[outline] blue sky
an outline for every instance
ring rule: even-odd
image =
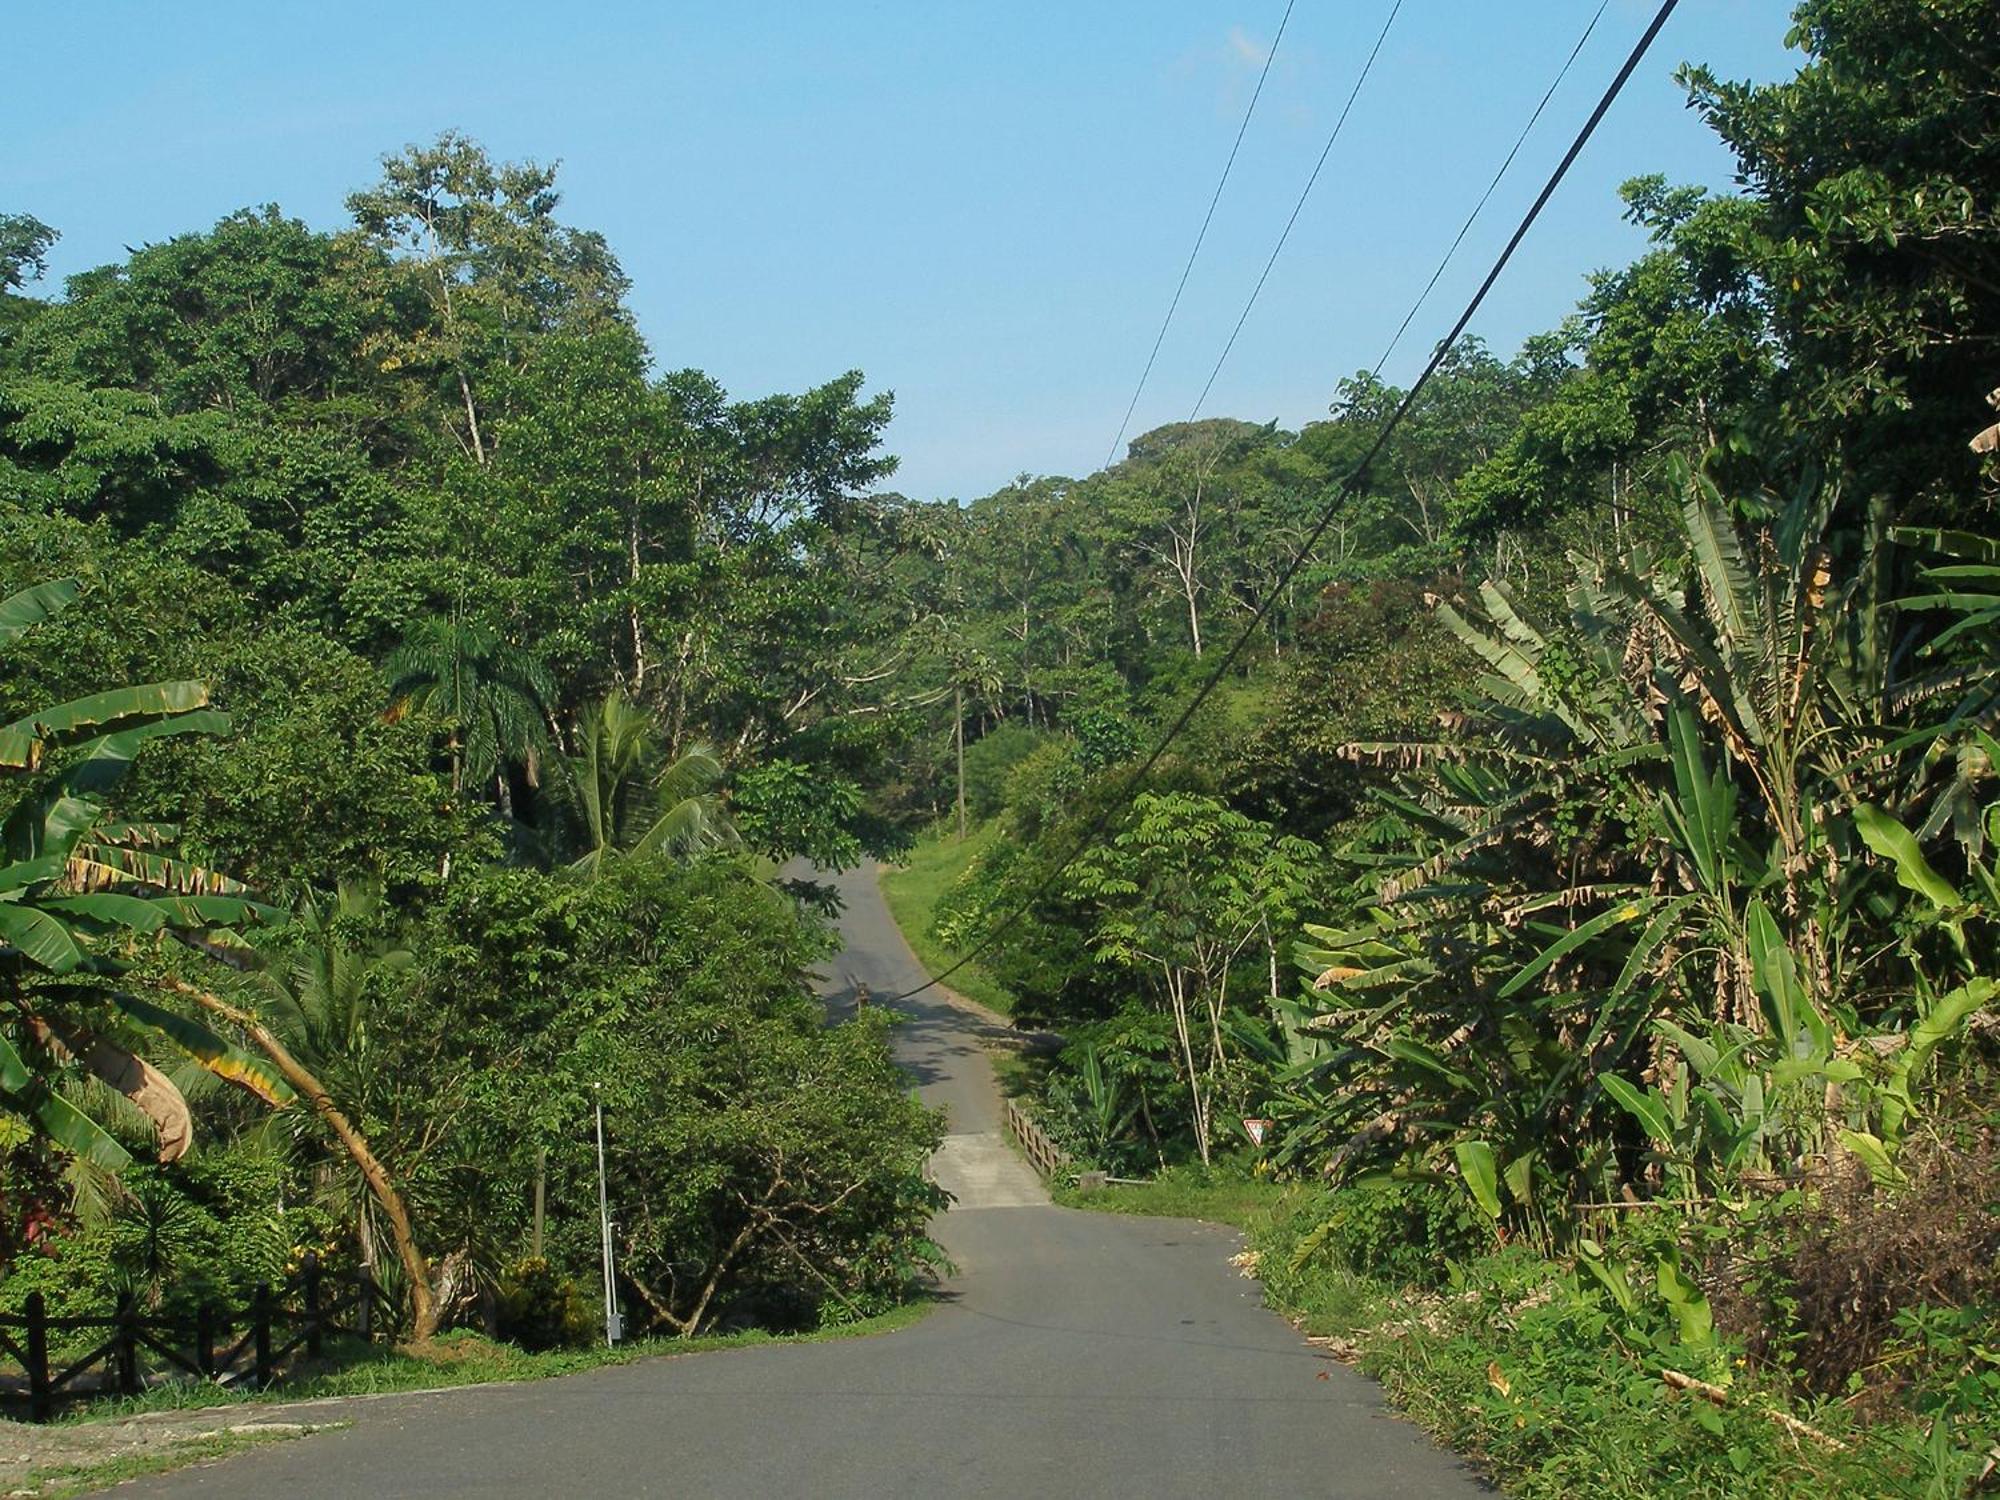
[[[340,3],[76,3],[19,8],[6,25],[18,65],[0,102],[0,210],[31,212],[64,232],[52,268],[57,278],[265,201],[325,228],[343,223],[343,195],[372,181],[380,154],[456,127],[506,158],[560,159],[567,221],[604,232],[635,283],[631,300],[660,367],[699,366],[743,397],[806,386],[856,366],[897,397],[895,487],[921,496],[985,494],[1020,472],[1085,473],[1104,461],[1284,6],[1283,0],[861,3]],[[1588,18],[1597,0],[1409,0],[1205,412],[1297,425],[1323,414],[1337,378],[1372,363]],[[1756,80],[1788,74],[1788,5],[1766,0],[1687,0],[1474,327],[1503,352],[1570,309],[1589,270],[1631,259],[1642,240],[1618,219],[1617,182],[1644,171],[1726,187],[1732,166],[1670,78],[1683,59]],[[1131,432],[1187,415],[1388,11],[1388,0],[1298,0],[1265,95]],[[1655,7],[1650,0],[1612,0],[1598,31],[1387,373],[1407,379],[1453,314]]]

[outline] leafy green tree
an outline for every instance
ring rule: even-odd
[[[1317,850],[1305,841],[1279,834],[1208,797],[1146,792],[1134,798],[1132,819],[1107,843],[1087,852],[1071,873],[1075,890],[1095,905],[1098,916],[1093,942],[1099,960],[1143,973],[1174,1022],[1182,1082],[1188,1093],[1194,1141],[1203,1164],[1208,1163],[1215,1130],[1216,1093],[1225,1086],[1230,1054],[1229,986],[1233,972],[1253,946],[1267,950],[1272,986],[1277,986],[1280,934],[1287,931],[1311,880]]]
[[[449,1055],[463,1070],[452,1079],[450,1149],[427,1157],[415,1191],[437,1245],[503,1256],[527,1238],[538,1161],[545,1173],[549,1257],[573,1273],[594,1274],[597,1252],[592,1107],[603,1102],[623,1299],[641,1325],[672,1334],[700,1333],[733,1313],[754,1316],[766,1326],[811,1326],[901,1299],[931,1253],[923,1228],[941,1200],[921,1172],[942,1125],[913,1099],[888,1054],[882,1015],[831,1028],[804,975],[827,952],[824,930],[739,860],[626,859],[614,878],[582,882],[493,867],[456,882],[428,918],[401,1023],[378,1031],[401,1059]]]
[[[554,217],[560,201],[554,168],[529,163],[496,165],[476,142],[448,131],[431,144],[383,158],[383,178],[374,188],[351,195],[347,203],[361,234],[398,260],[403,282],[425,301],[429,315],[418,329],[386,338],[372,353],[390,366],[427,376],[455,396],[458,412],[450,430],[468,457],[483,467],[491,459],[493,418],[483,420],[475,386],[489,373],[520,367],[538,334],[620,318],[625,278],[601,236],[564,227]]]
[[[57,231],[28,214],[0,213],[0,294],[16,293],[27,283],[41,278],[47,270],[46,254],[60,236]]]
[[[1763,420],[1774,373],[1768,311],[1761,284],[1737,245],[1755,210],[1741,199],[1711,197],[1696,189],[1672,189],[1658,176],[1635,179],[1621,188],[1627,218],[1647,229],[1655,248],[1628,268],[1593,274],[1589,293],[1560,333],[1540,342],[1518,368],[1515,400],[1504,434],[1459,471],[1445,508],[1453,537],[1475,544],[1569,518],[1598,520],[1598,549],[1608,555],[1636,540],[1671,538],[1677,496],[1668,476],[1674,461],[1700,461],[1733,433]]]
[[[1754,209],[1738,242],[1769,296],[1785,360],[1779,392],[1790,422],[1811,440],[1819,456],[1852,474],[1851,500],[1881,497],[1905,522],[1962,519],[1964,499],[1975,492],[1976,466],[1955,435],[1965,401],[1993,385],[1994,341],[2000,334],[2000,239],[1994,186],[2000,179],[2000,117],[1988,83],[2000,61],[1990,10],[1977,0],[1949,0],[1915,7],[1884,0],[1808,0],[1798,6],[1789,39],[1808,59],[1795,77],[1770,84],[1732,83],[1699,66],[1682,73],[1692,102],[1735,154]]]

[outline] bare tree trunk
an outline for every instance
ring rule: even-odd
[[[342,1113],[317,1077],[294,1057],[256,1017],[187,982],[169,978],[167,986],[239,1027],[323,1119],[361,1173],[387,1221],[410,1288],[413,1341],[424,1342],[436,1334],[440,1320],[429,1266],[417,1243],[405,1203],[389,1174],[359,1130]]]
[[[959,840],[963,842],[967,835],[967,821],[965,769],[964,725],[962,700],[963,690],[961,685],[954,688],[956,764],[956,802],[958,833]]]
[[[1167,982],[1169,995],[1187,1074],[1198,1151],[1204,1167],[1210,1164],[1207,1113],[1200,1077],[1192,1050],[1191,1023],[1183,978],[1171,967],[1167,967]]]
[[[475,405],[468,379],[461,368],[457,376],[468,421],[469,435],[477,464],[483,468],[487,462],[487,455],[477,417]]]
[[[643,687],[647,671],[646,646],[636,600],[628,606],[628,618],[634,666],[633,685],[635,698]],[[636,588],[641,569],[639,527],[636,501],[628,521],[628,587]]]

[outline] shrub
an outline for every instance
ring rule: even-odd
[[[510,1268],[501,1281],[497,1298],[500,1334],[530,1352],[588,1345],[598,1330],[594,1313],[576,1280],[542,1257],[526,1257]]]
[[[1924,1309],[1990,1309],[2000,1305],[2000,1152],[1990,1132],[1959,1145],[1913,1143],[1901,1159],[1910,1183],[1899,1189],[1876,1188],[1862,1172],[1831,1178],[1808,1193],[1793,1192],[1763,1207],[1753,1226],[1734,1225],[1720,1248],[1709,1256],[1709,1275],[1720,1328],[1743,1343],[1752,1360],[1790,1375],[1803,1389],[1824,1396],[1850,1396],[1867,1380],[1878,1402],[1906,1382],[1926,1379],[1925,1341],[1912,1332]]]
[[[1005,804],[1007,782],[1012,769],[1036,751],[1049,737],[1048,733],[1018,724],[1005,722],[965,747],[965,783],[968,808],[973,817],[984,820],[999,813]]]
[[[1428,1182],[1387,1180],[1357,1184],[1326,1193],[1300,1206],[1292,1218],[1298,1235],[1289,1252],[1296,1263],[1322,1255],[1353,1272],[1396,1285],[1435,1288],[1448,1282],[1451,1267],[1477,1255],[1490,1244],[1490,1231],[1475,1218],[1464,1197],[1445,1186]]]

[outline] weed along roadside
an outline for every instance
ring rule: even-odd
[[[1846,1401],[1801,1402],[1777,1385],[1745,1376],[1740,1358],[1718,1362],[1686,1300],[1608,1308],[1590,1274],[1522,1247],[1481,1250],[1476,1228],[1397,1186],[1327,1191],[1182,1168],[1144,1185],[1058,1193],[1058,1202],[1098,1212],[1206,1219],[1239,1227],[1247,1243],[1236,1264],[1262,1283],[1265,1299],[1317,1344],[1377,1379],[1400,1409],[1515,1496],[1819,1493],[1859,1497],[1901,1492],[1938,1450],[1932,1425],[1909,1418],[1870,1421],[1866,1407]]]

